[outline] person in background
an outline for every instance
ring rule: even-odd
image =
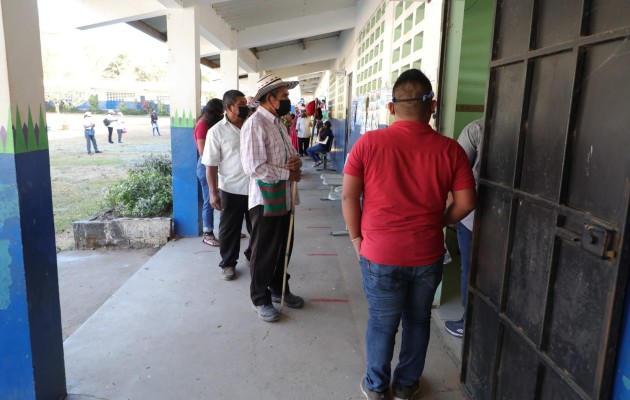
[[[300,157],[304,157],[307,156],[307,150],[310,140],[312,127],[311,126],[311,119],[304,112],[297,121],[296,128],[298,140],[298,146],[297,150]]]
[[[152,135],[155,136],[157,132],[157,136],[161,136],[159,131],[158,120],[158,116],[155,110],[151,110],[150,118],[151,120],[152,131]]]
[[[108,110],[106,116],[104,120],[104,123],[108,130],[108,142],[110,143],[114,143],[112,139],[112,136],[114,128],[114,124],[117,119],[112,110]]]
[[[290,119],[291,123],[288,129],[290,134],[291,142],[292,146],[297,150],[298,150],[298,139],[296,129],[297,121],[296,114],[292,113]]]
[[[236,267],[239,256],[241,236],[241,228],[245,216],[246,227],[251,236],[251,224],[248,212],[248,198],[249,178],[243,170],[240,153],[240,134],[241,128],[249,113],[246,100],[244,94],[237,90],[229,90],[223,95],[224,118],[211,127],[208,133],[203,152],[202,162],[206,167],[206,174],[209,188],[210,204],[213,208],[221,212],[219,227],[219,246],[221,258],[219,265],[224,280],[233,280],[236,276]],[[249,246],[244,253],[248,260],[251,252]]]
[[[461,278],[460,282],[461,288],[462,306],[466,309],[467,290],[472,240],[472,234],[474,218],[474,210],[463,219],[457,223],[457,234],[458,244],[461,255]],[[465,126],[458,139],[458,143],[462,146],[469,160],[476,183],[478,182],[480,169],[480,153],[483,136],[483,119],[478,119]],[[465,312],[459,320],[453,320],[445,321],[445,328],[447,332],[457,337],[462,337],[464,333]]]
[[[400,74],[393,87],[393,97],[387,108],[396,120],[390,127],[365,133],[354,145],[348,157],[343,176],[342,209],[351,242],[360,261],[368,307],[368,317],[366,333],[366,373],[360,384],[360,389],[367,399],[387,399],[391,388],[394,400],[411,400],[420,390],[420,378],[423,372],[430,333],[431,308],[436,290],[441,282],[445,250],[443,228],[459,221],[475,207],[476,198],[475,183],[466,154],[457,142],[436,132],[428,125],[436,104],[429,79],[418,69],[410,69]],[[402,336],[398,364],[391,376],[391,367],[396,335],[402,319]],[[453,201],[447,206],[448,192],[452,193]]]
[[[122,134],[126,132],[125,125],[125,120],[124,122],[122,111],[121,113],[120,111],[116,113],[116,118],[114,122],[114,127],[117,131],[118,143],[122,143]]]
[[[196,148],[198,153],[197,166],[197,176],[202,190],[203,204],[202,210],[203,230],[203,243],[215,247],[219,247],[219,242],[213,233],[214,225],[213,209],[210,203],[209,188],[206,173],[206,168],[202,161],[202,157],[204,150],[208,131],[218,122],[223,118],[223,104],[221,100],[217,98],[210,99],[202,110],[202,114],[198,119],[194,128],[194,137]]]
[[[249,187],[248,207],[252,224],[250,271],[251,275],[250,296],[259,318],[267,322],[277,321],[281,316],[271,303],[280,303],[282,294],[284,273],[285,257],[290,258],[293,245],[288,248],[291,201],[291,185],[296,185],[301,178],[301,160],[292,146],[285,127],[279,119],[290,112],[291,104],[288,91],[298,85],[298,81],[285,82],[273,74],[267,74],[258,81],[258,90],[254,100],[261,102],[256,112],[246,120],[241,130],[241,158],[244,171],[250,178]],[[273,215],[266,214],[261,186],[278,184],[282,185],[284,181],[286,192],[279,207],[276,200],[270,208],[274,209]],[[304,300],[291,292],[289,285],[290,275],[286,274],[285,304],[291,308],[303,308]]]
[[[87,154],[92,156],[91,145],[93,145],[94,149],[94,153],[102,153],[98,149],[97,144],[95,138],[95,128],[94,130],[95,125],[93,121],[91,112],[85,112],[83,121],[85,140],[86,138]]]
[[[334,136],[331,129],[331,124],[329,120],[323,123],[323,127],[319,130],[318,141],[317,143],[307,149],[306,152],[311,159],[315,162],[314,167],[320,166],[323,162],[318,154],[330,150]]]

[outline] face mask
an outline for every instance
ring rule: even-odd
[[[243,107],[238,107],[238,116],[241,120],[245,120],[249,115],[249,107],[245,106],[241,106]]]
[[[284,100],[277,100],[280,102],[280,106],[276,111],[276,112],[280,118],[290,112],[291,108],[291,101],[288,99]]]

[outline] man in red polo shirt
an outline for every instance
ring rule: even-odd
[[[393,100],[387,107],[396,120],[390,127],[366,133],[353,147],[344,169],[342,207],[351,240],[361,264],[364,290],[368,304],[368,319],[366,337],[367,366],[361,389],[367,399],[385,399],[388,394],[391,379],[394,399],[412,399],[420,390],[420,377],[423,371],[430,332],[431,307],[435,292],[442,279],[444,248],[443,228],[462,219],[475,207],[476,198],[475,183],[466,153],[456,141],[438,134],[428,123],[436,106],[430,82],[422,72],[412,68],[400,75],[393,88]],[[401,319],[403,329],[399,362],[391,378],[391,363],[396,333]],[[453,202],[446,206],[448,193],[452,192]]]

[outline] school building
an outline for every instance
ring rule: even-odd
[[[115,1],[86,0],[73,2],[68,21],[81,30],[125,22],[166,43],[169,49],[169,98],[171,119],[175,232],[183,237],[200,235],[201,223],[192,131],[201,103],[200,64],[220,70],[221,82],[215,93],[237,88],[252,96],[261,73],[272,72],[286,79],[295,78],[301,82],[299,96],[326,98],[336,140],[329,157],[339,174],[352,145],[364,132],[393,122],[386,109],[396,77],[405,70],[418,67],[430,78],[439,104],[434,123],[437,130],[454,139],[468,122],[483,117],[485,126],[460,378],[463,392],[473,399],[630,399],[630,297],[628,293],[630,258],[630,113],[628,109],[630,94],[630,4],[627,0],[557,1],[511,0],[346,0],[293,1],[279,0],[153,0]],[[0,399],[53,399],[66,394],[63,365],[50,182],[37,0],[0,0],[0,52],[3,56],[0,75],[0,161],[0,283]]]

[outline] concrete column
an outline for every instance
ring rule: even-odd
[[[37,0],[0,1],[0,117],[0,361],[0,399],[65,399],[66,388],[58,284],[47,132],[45,118],[43,78]]]
[[[246,94],[246,96],[253,96],[256,94],[257,88],[257,83],[261,76],[261,73],[257,72],[253,73],[249,73],[248,76],[248,90]]]
[[[171,143],[173,174],[173,213],[175,234],[181,236],[199,236],[203,226],[201,215],[202,206],[200,202],[201,192],[196,173],[197,155],[193,132],[196,118],[200,113],[200,98],[201,94],[200,83],[199,19],[198,5],[182,9],[171,9],[167,17],[169,57],[171,136]]]
[[[220,99],[227,90],[239,89],[239,79],[238,56],[238,51],[236,50],[220,51],[220,60],[221,90],[217,95]]]

